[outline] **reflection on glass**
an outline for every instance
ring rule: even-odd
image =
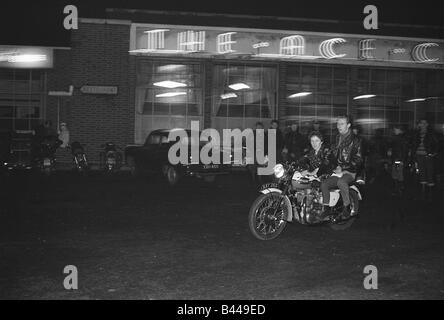
[[[0,127],[0,131],[19,130],[31,130],[37,125],[42,115],[40,111],[44,100],[42,96],[46,95],[46,91],[42,77],[45,72],[37,70],[21,70],[9,69],[11,70],[0,69],[0,118],[4,121],[0,121],[6,126]]]
[[[230,66],[222,65],[215,65],[213,71],[213,95],[213,115],[222,119],[216,119],[213,124],[216,129],[231,128],[246,128],[256,121],[261,121],[270,117],[275,113],[276,103],[276,69],[273,67],[241,65]],[[226,117],[225,121],[221,117]],[[235,93],[230,90],[235,90]]]

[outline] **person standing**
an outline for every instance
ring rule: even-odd
[[[69,134],[70,134],[66,123],[62,122],[61,124],[60,122],[60,128],[58,138],[62,141],[62,145],[61,143],[60,147],[65,148],[69,145]]]
[[[288,160],[293,161],[300,159],[308,150],[308,145],[307,138],[298,131],[298,126],[296,122],[291,124],[290,131],[285,135],[284,142],[284,148],[283,150],[284,154],[288,155]]]
[[[275,129],[276,131],[276,161],[278,162],[282,161],[282,153],[284,146],[284,140],[282,132],[280,128],[279,127],[279,121],[275,119],[271,121],[271,124],[270,129]],[[266,147],[267,155],[270,150],[268,150],[268,144],[267,142]]]
[[[432,195],[435,184],[435,160],[438,150],[438,141],[434,133],[429,127],[429,122],[425,119],[421,119],[418,123],[418,130],[414,136],[412,146],[412,154],[414,155],[418,168],[419,178],[419,182],[421,186],[421,199],[432,201]]]
[[[405,163],[407,162],[408,148],[408,142],[405,134],[403,129],[401,125],[394,125],[392,135],[390,138],[388,145],[387,155],[391,162],[391,176],[393,181],[394,187],[394,191],[391,195],[398,196],[402,196],[405,188],[404,181],[404,175]]]

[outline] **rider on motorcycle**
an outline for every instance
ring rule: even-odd
[[[309,139],[311,146],[310,150],[299,160],[299,165],[303,170],[301,173],[302,176],[319,176],[328,172],[330,168],[330,165],[328,156],[329,150],[323,146],[324,137],[319,131],[314,131],[309,134]]]
[[[351,213],[349,191],[349,185],[355,181],[357,171],[361,168],[363,161],[361,151],[361,141],[351,130],[351,118],[347,115],[338,117],[337,122],[337,128],[339,133],[336,137],[336,142],[332,149],[331,156],[336,168],[331,176],[323,181],[322,180],[321,186],[324,208],[322,218],[324,218],[331,214],[331,210],[329,205],[330,199],[330,189],[339,188],[343,202],[344,208],[342,214],[345,218],[349,217]]]

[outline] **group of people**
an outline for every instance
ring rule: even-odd
[[[412,166],[418,175],[423,199],[431,197],[436,178],[436,168],[443,153],[442,142],[430,129],[429,124],[426,119],[420,119],[417,129],[410,134],[400,125],[393,126],[393,133],[391,137],[377,136],[373,140],[369,141],[360,136],[359,127],[353,127],[351,117],[347,115],[337,117],[336,124],[338,134],[332,140],[330,144],[326,142],[325,135],[318,122],[313,122],[313,129],[308,137],[300,133],[296,123],[292,124],[289,131],[284,135],[280,129],[278,120],[272,120],[270,129],[276,129],[276,146],[277,162],[286,161],[297,161],[304,170],[303,175],[329,175],[321,184],[324,209],[322,214],[328,217],[329,213],[330,190],[339,187],[344,205],[343,216],[348,217],[351,213],[349,191],[349,185],[357,180],[373,180],[379,171],[379,167],[385,167],[390,170],[394,186],[394,193],[401,193],[404,188],[404,171]],[[263,129],[263,123],[258,122],[255,129]]]
[[[366,164],[366,168],[372,182],[384,169],[389,169],[394,183],[394,194],[402,195],[405,188],[405,173],[408,172],[416,173],[420,188],[420,194],[422,199],[431,201],[433,197],[434,189],[437,182],[441,180],[444,169],[443,163],[444,159],[444,135],[434,132],[431,127],[427,119],[420,119],[417,124],[417,127],[410,130],[401,125],[393,125],[391,135],[387,139],[378,131],[371,141],[366,142],[364,149],[364,153],[367,159]]]

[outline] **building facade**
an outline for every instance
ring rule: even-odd
[[[273,27],[257,18],[244,18],[217,15],[211,16],[181,15],[123,10],[108,10],[109,19],[82,18],[79,22],[79,29],[71,31],[71,48],[41,48],[48,51],[48,64],[32,68],[0,65],[0,127],[4,130],[30,129],[41,119],[52,119],[54,123],[63,121],[68,123],[72,140],[86,145],[91,162],[97,162],[102,144],[110,140],[121,146],[142,143],[150,131],[161,128],[190,127],[191,121],[199,120],[201,128],[253,128],[257,121],[262,121],[267,128],[271,119],[279,119],[284,126],[297,121],[302,131],[309,131],[313,120],[318,120],[329,136],[335,134],[335,116],[346,113],[352,114],[363,135],[369,137],[377,132],[387,134],[391,125],[400,123],[412,128],[418,119],[426,117],[438,128],[444,127],[444,40],[417,36],[406,37],[402,31],[397,35],[370,35],[341,32],[327,32],[329,23],[317,28],[310,21],[289,21],[295,26],[284,29],[278,24]],[[49,91],[66,92],[73,85],[72,95],[48,95]]]

